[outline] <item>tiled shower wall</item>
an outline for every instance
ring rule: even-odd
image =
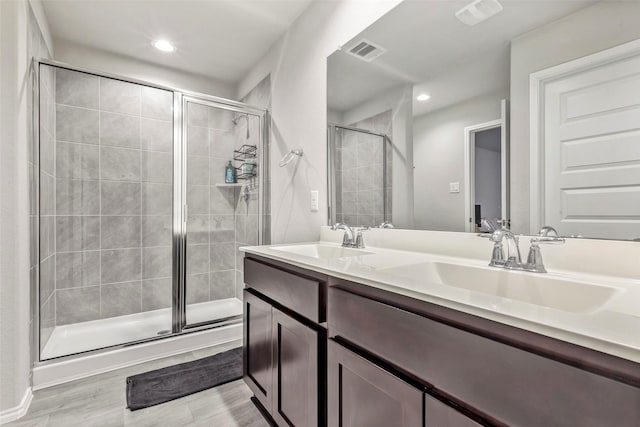
[[[248,182],[248,196],[244,198],[240,197],[240,190],[237,191],[238,195],[236,199],[236,247],[258,244],[259,233],[262,232],[263,244],[270,244],[270,191],[269,154],[270,150],[269,143],[269,138],[265,138],[263,150],[264,156],[260,165],[258,165],[256,177]],[[266,110],[270,110],[271,104],[271,85],[270,76],[267,76],[243,98],[242,102],[252,106]],[[239,122],[235,130],[235,145],[237,150],[242,144],[256,144],[262,131],[259,126],[259,120],[254,118],[249,121],[250,139],[246,140],[246,121]],[[242,300],[242,291],[244,287],[243,274],[243,253],[236,251],[236,297]],[[266,179],[263,194],[264,201],[263,222],[263,230],[259,231],[259,200],[260,180],[263,175]],[[270,120],[267,114],[266,120]]]
[[[56,68],[55,76],[55,149],[51,153],[51,164],[55,166],[55,180],[48,178],[41,182],[41,215],[56,213],[53,228],[55,271],[43,271],[42,278],[55,277],[55,325],[61,325],[152,310],[170,305],[172,264],[171,250],[172,186],[173,96],[171,92],[74,71]],[[41,236],[47,235],[43,227]]]
[[[233,113],[229,111],[195,103],[189,103],[187,113],[187,203],[188,207],[187,236],[187,272],[186,297],[188,304],[234,297],[235,293],[235,219],[234,215],[235,197],[234,188],[215,186],[224,182],[225,165],[232,159],[234,146]]]
[[[376,226],[385,221],[383,192],[386,192],[387,221],[391,221],[392,217],[391,212],[391,145],[379,136],[357,131],[342,129],[338,129],[336,141],[336,210],[337,216],[335,221],[360,226]],[[382,134],[391,135],[392,112],[388,111],[372,117],[350,125],[349,126]],[[387,150],[387,168],[385,173],[384,169],[384,150]],[[386,173],[387,178],[386,187],[383,179]]]

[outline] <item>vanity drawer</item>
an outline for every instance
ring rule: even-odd
[[[247,287],[255,290],[295,312],[315,322],[325,322],[325,314],[323,293],[325,284],[317,280],[291,273],[250,258],[244,258],[244,281]]]
[[[327,313],[329,336],[344,339],[389,363],[433,388],[433,392],[460,405],[497,424],[525,426],[600,426],[605,425],[640,426],[640,388],[629,385],[475,334],[384,303],[360,296],[331,286],[328,291]]]

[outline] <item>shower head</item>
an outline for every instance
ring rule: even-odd
[[[233,122],[234,126],[238,125],[240,119],[245,118],[247,122],[246,139],[249,139],[250,137],[249,124],[249,118],[248,114],[244,113],[245,114],[241,114],[232,119],[232,124]]]

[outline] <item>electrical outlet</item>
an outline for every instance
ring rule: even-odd
[[[451,187],[449,189],[450,193],[460,193],[459,182],[450,182],[449,186]]]
[[[317,190],[312,190],[310,195],[311,207],[311,211],[316,213],[319,209],[319,191]]]

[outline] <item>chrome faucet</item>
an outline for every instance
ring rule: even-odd
[[[363,232],[369,229],[365,227],[350,227],[346,224],[340,223],[336,223],[331,227],[333,231],[341,229],[345,231],[343,238],[342,246],[352,248],[364,248],[364,242],[362,234]]]
[[[392,223],[388,221],[383,221],[378,227],[378,228],[383,229],[391,229],[395,228],[393,224]]]
[[[495,243],[494,246],[491,260],[489,266],[509,268],[516,268],[522,264],[521,260],[521,256],[519,248],[519,238],[506,228],[502,228],[493,232],[490,238],[491,241]],[[503,240],[506,240],[507,244],[506,258],[503,245]]]
[[[558,236],[556,231],[551,227],[543,227],[540,231],[538,236],[530,239],[530,247],[526,263],[522,262],[518,243],[519,241],[518,236],[514,235],[510,230],[504,228],[496,231],[491,235],[490,240],[495,243],[493,248],[492,257],[489,266],[510,269],[541,273],[548,272],[544,266],[540,249],[539,244],[561,244],[565,243],[565,239]],[[505,258],[504,248],[502,243],[504,239],[507,241],[507,253]]]

